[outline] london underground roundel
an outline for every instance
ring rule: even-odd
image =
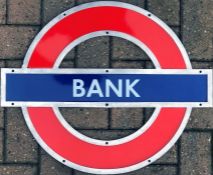
[[[190,115],[192,107],[212,107],[212,70],[195,70],[191,68],[190,61],[182,44],[172,30],[163,22],[155,16],[147,11],[129,4],[118,2],[105,1],[84,4],[73,8],[59,15],[43,28],[33,41],[26,55],[22,69],[2,69],[2,97],[1,102],[3,106],[21,107],[27,124],[34,137],[46,152],[65,165],[84,172],[99,174],[115,174],[128,172],[142,168],[152,163],[168,151],[174,144],[180,136],[186,125]],[[70,126],[63,118],[58,109],[62,106],[67,107],[98,107],[102,108],[127,107],[155,107],[155,111],[148,122],[140,129],[131,135],[121,139],[105,141],[93,139],[83,135]],[[145,51],[152,61],[156,69],[147,70],[137,69],[59,69],[59,65],[68,52],[77,45],[91,38],[101,36],[114,36],[129,40]],[[16,83],[16,89],[13,88]]]

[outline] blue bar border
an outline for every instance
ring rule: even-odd
[[[104,108],[123,107],[162,107],[213,107],[212,98],[213,98],[212,87],[212,79],[213,69],[28,69],[26,68],[22,69],[3,68],[1,71],[1,107],[25,107],[23,106],[51,107],[55,106],[56,107],[100,107]],[[208,76],[208,101],[200,103],[196,102],[185,103],[181,102],[180,103],[176,102],[137,102],[130,103],[120,102],[111,102],[107,103],[103,102],[65,102],[61,103],[55,102],[18,102],[6,101],[5,96],[6,98],[6,74],[17,73],[23,74],[30,73],[35,74],[33,73],[40,74],[62,74],[60,73],[67,74],[123,74],[153,74],[193,74],[197,75],[199,74],[203,74]]]

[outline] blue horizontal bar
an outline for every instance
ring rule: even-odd
[[[42,74],[30,73],[26,74],[12,73],[8,73],[6,76],[6,101],[21,102],[95,102],[207,102],[208,90],[208,79],[207,75],[187,74]]]

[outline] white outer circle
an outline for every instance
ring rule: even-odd
[[[161,149],[158,153],[146,160],[137,164],[128,167],[115,169],[98,169],[86,167],[73,163],[67,160],[63,162],[65,159],[51,149],[42,139],[34,128],[27,111],[27,107],[22,107],[23,114],[26,122],[31,132],[34,137],[44,150],[57,160],[66,165],[77,170],[82,171],[87,173],[102,174],[117,174],[130,172],[139,169],[148,165],[159,158],[167,152],[175,143],[178,139],[182,133],[189,119],[191,112],[191,107],[187,107],[186,113],[182,122],[178,130],[173,137],[165,147]],[[68,10],[56,17],[45,26],[34,39],[27,52],[24,61],[23,68],[27,68],[28,63],[33,51],[35,48],[38,42],[51,27],[64,18],[65,18],[64,13],[68,16],[78,11],[93,7],[102,6],[109,6],[120,7],[128,9],[133,10],[141,14],[146,15],[151,14],[151,13],[143,9],[133,5],[125,3],[120,2],[108,1],[100,1],[98,2],[94,2],[88,3],[72,8]],[[187,66],[187,69],[191,69],[191,64],[188,56],[186,51],[184,47],[174,32],[162,21],[158,18],[152,14],[150,18],[156,23],[162,27],[170,36],[178,46],[183,56],[185,62]],[[62,54],[61,58],[64,56]],[[161,67],[156,67],[159,68]],[[63,125],[63,120],[62,123]]]

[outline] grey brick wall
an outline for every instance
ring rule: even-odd
[[[82,3],[91,2],[90,0],[0,0],[0,67],[21,67],[24,56],[32,40],[41,28],[56,15],[72,7]],[[127,2],[147,9],[161,18],[174,30],[183,42],[188,52],[194,68],[213,68],[213,0],[122,0],[122,2]],[[25,123],[20,109],[16,108],[0,108],[0,175],[81,175],[85,174],[66,167],[56,161],[48,155],[38,145],[31,135]],[[192,113],[191,118],[184,133],[175,146],[165,155],[153,164],[143,169],[127,174],[134,175],[213,175],[213,109],[194,109]],[[82,68],[105,68],[109,67],[114,68],[154,68],[147,55],[133,44],[122,39],[111,37],[100,37],[84,42],[72,50],[65,58],[60,67],[67,68],[75,67]],[[134,132],[144,124],[152,113],[152,109],[83,109],[79,108],[71,109],[67,109],[61,108],[60,110],[66,120],[81,133],[94,138],[103,139],[114,139],[123,137]]]

